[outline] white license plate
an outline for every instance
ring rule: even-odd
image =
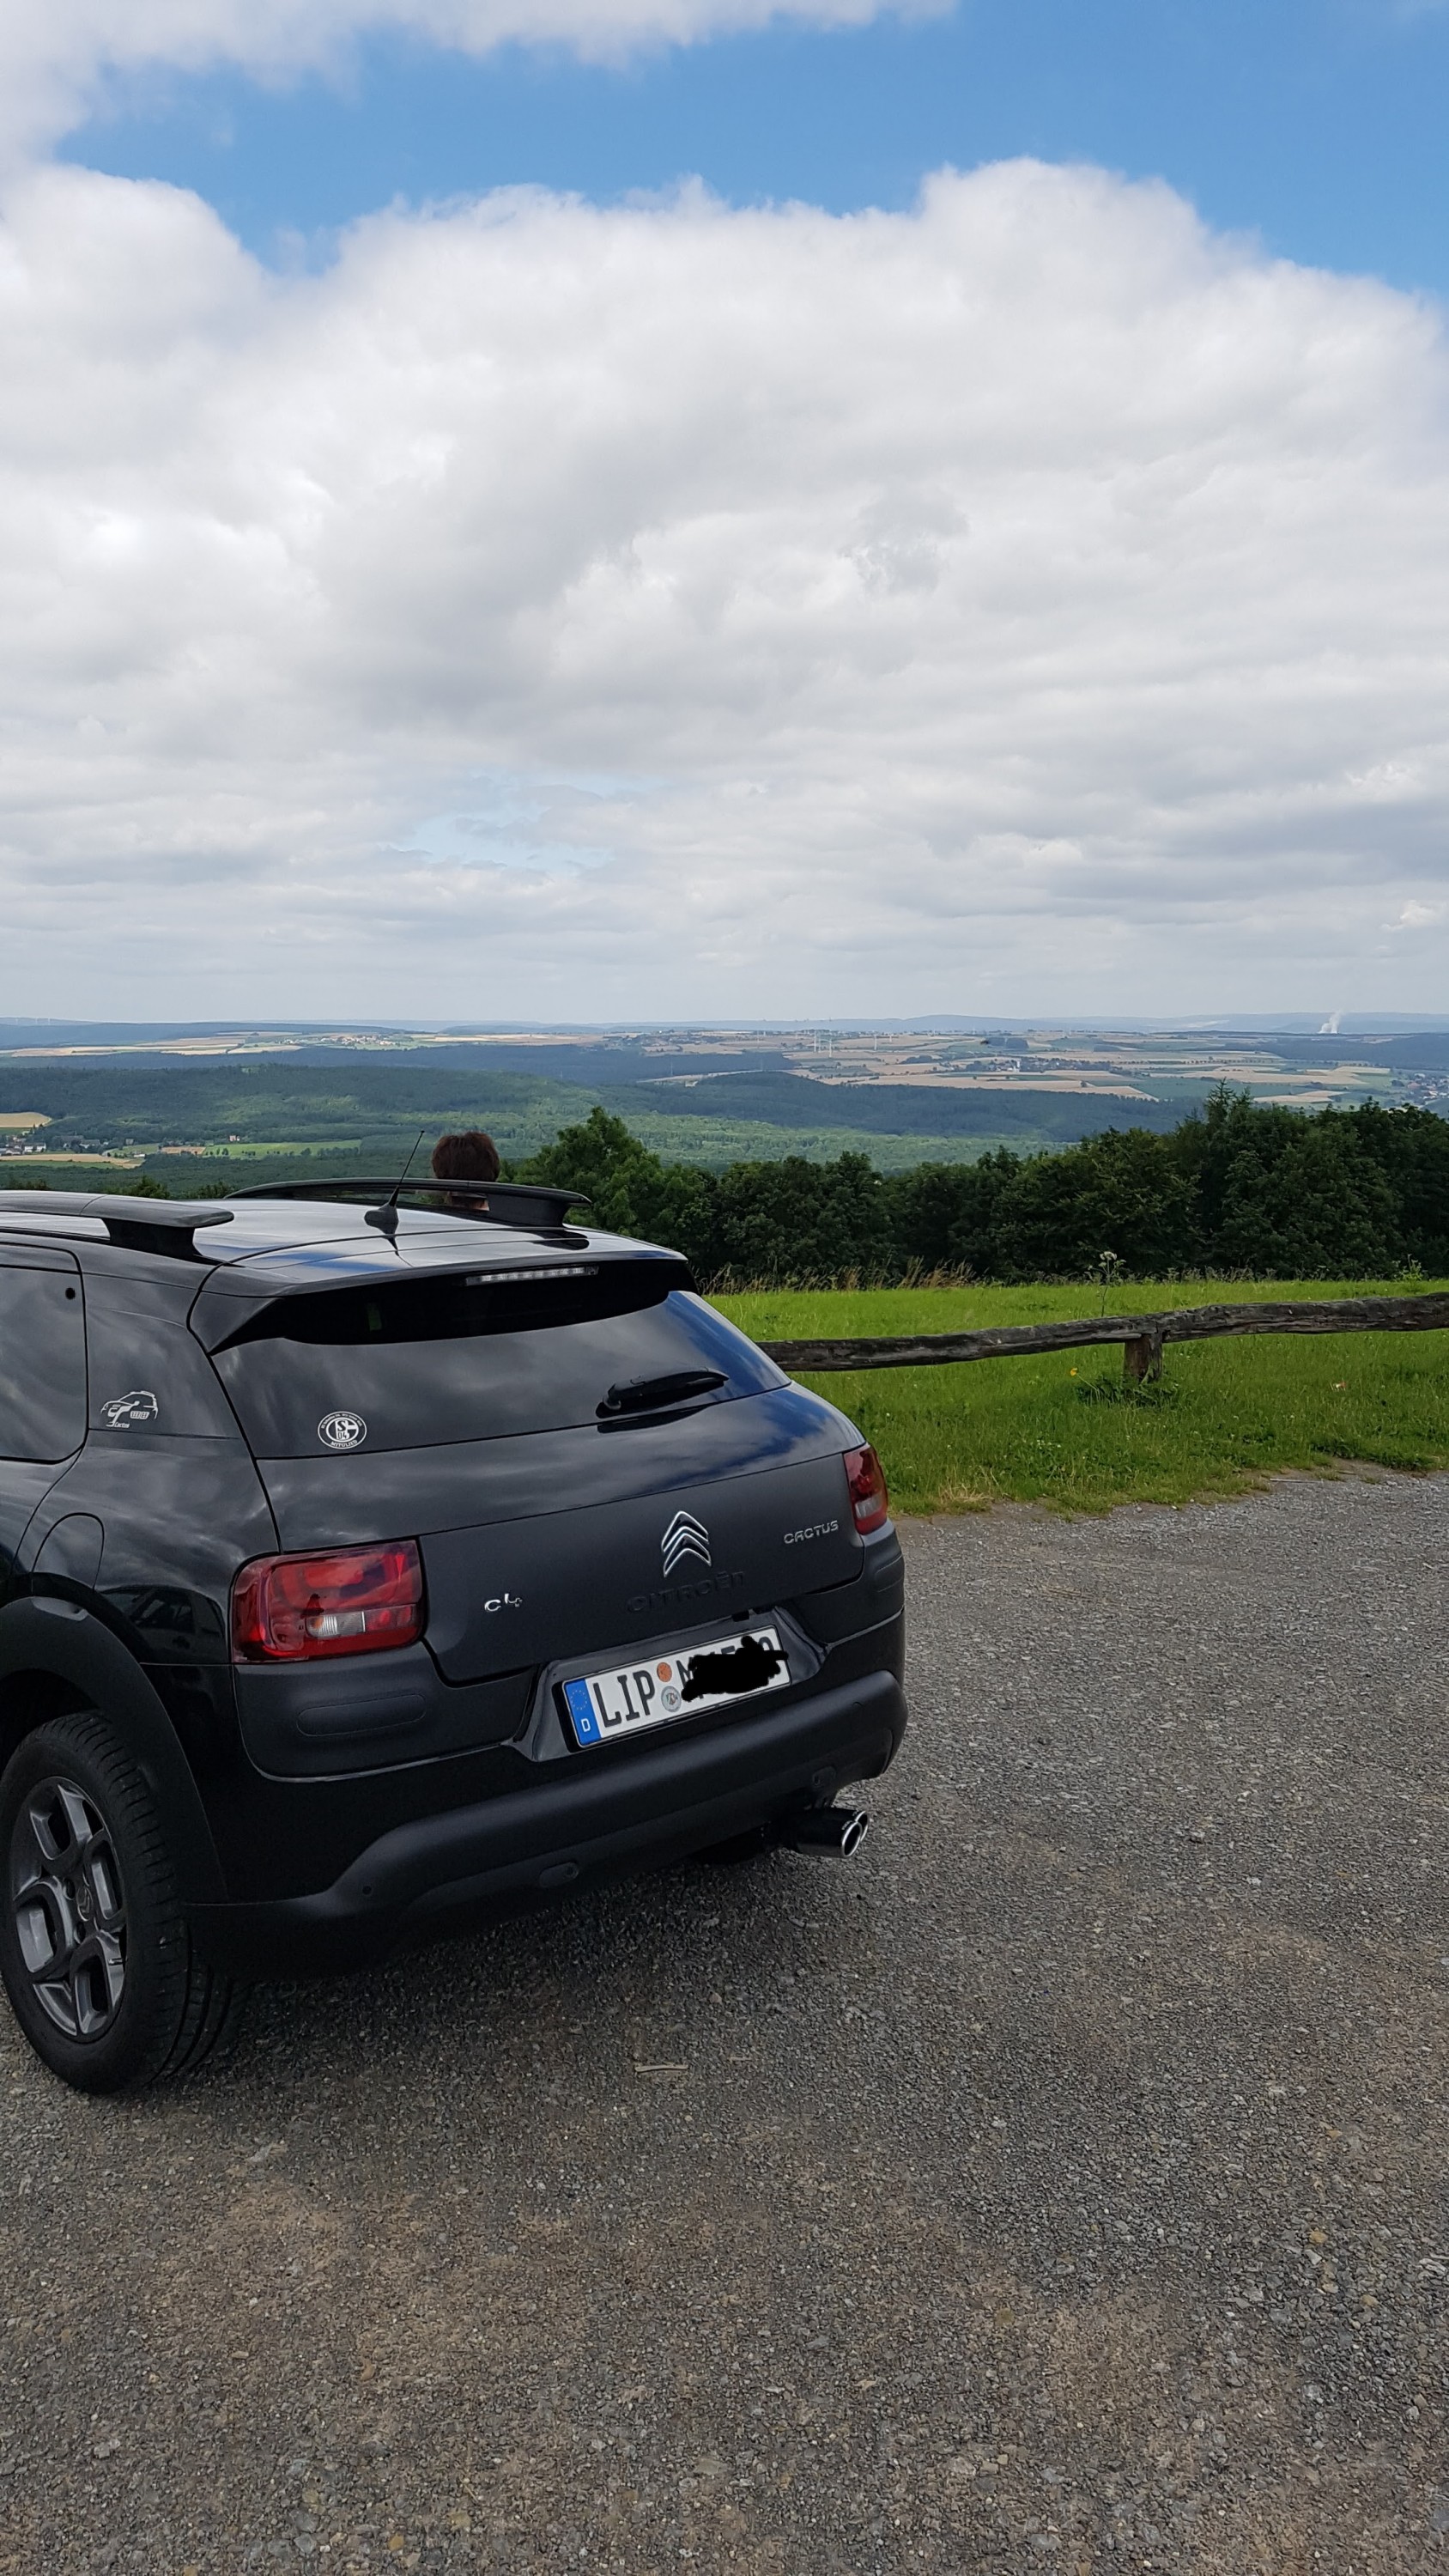
[[[777,1629],[768,1625],[751,1628],[680,1654],[667,1654],[564,1681],[561,1687],[578,1745],[589,1747],[712,1710],[749,1695],[786,1686],[791,1678]]]

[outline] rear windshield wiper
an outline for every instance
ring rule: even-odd
[[[652,1376],[612,1385],[596,1410],[600,1419],[609,1419],[633,1413],[656,1410],[706,1394],[728,1383],[725,1373],[706,1369],[695,1369]]]

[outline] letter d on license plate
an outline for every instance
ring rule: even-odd
[[[738,1698],[788,1686],[788,1663],[775,1627],[762,1626],[695,1649],[564,1681],[560,1687],[578,1745],[585,1748],[706,1712]]]

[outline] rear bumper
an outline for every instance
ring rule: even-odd
[[[539,1785],[401,1825],[371,1843],[329,1888],[304,1896],[190,1909],[191,1932],[208,1959],[246,1975],[282,1977],[339,1970],[380,1958],[395,1947],[477,1920],[527,1909],[554,1896],[665,1863],[771,1821],[794,1807],[826,1802],[845,1784],[880,1774],[893,1758],[906,1724],[905,1701],[896,1675],[885,1670],[709,1731],[575,1759]]]

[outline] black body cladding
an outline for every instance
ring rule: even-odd
[[[833,1408],[796,1386],[699,1297],[676,1257],[530,1211],[538,1229],[403,1205],[389,1234],[356,1205],[256,1200],[147,1218],[145,1203],[40,1201],[0,1201],[0,1766],[41,1721],[101,1709],[134,1758],[161,1817],[192,1934],[210,1957],[258,1972],[339,1966],[440,1926],[726,1839],[886,1767],[903,1732],[901,1559],[892,1529],[857,1532],[842,1458],[860,1436]],[[416,1549],[425,1587],[420,1635],[384,1649],[287,1660],[233,1657],[232,1598],[239,1573],[258,1560],[406,1543]],[[569,1724],[563,1680],[726,1643],[764,1617],[779,1629],[788,1682],[618,1741],[582,1749]]]

